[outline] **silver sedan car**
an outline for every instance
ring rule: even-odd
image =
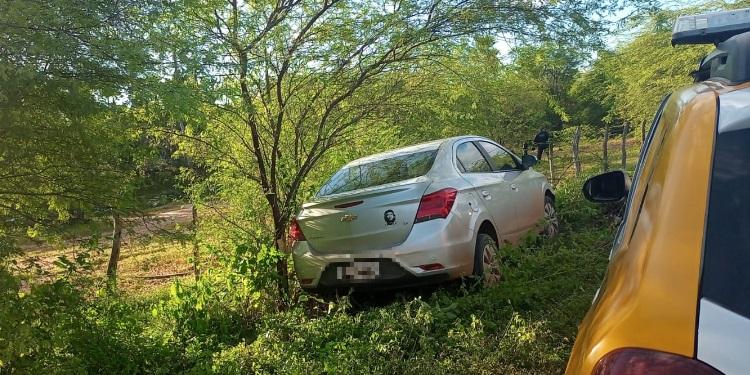
[[[538,231],[547,236],[554,236],[558,231],[554,193],[545,176],[530,168],[537,162],[533,156],[518,157],[502,146],[488,139],[474,136],[462,136],[430,142],[367,157],[350,162],[332,176],[311,201],[305,204],[290,226],[295,271],[302,288],[319,291],[349,288],[366,289],[385,289],[428,284],[474,275],[487,283],[495,282],[501,277],[497,259],[498,243],[514,243],[529,231]]]

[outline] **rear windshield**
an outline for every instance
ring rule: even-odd
[[[318,196],[322,196],[346,192],[405,180],[422,176],[428,172],[432,166],[438,150],[429,150],[406,154],[402,154],[372,162],[344,168],[337,172],[319,191]]]

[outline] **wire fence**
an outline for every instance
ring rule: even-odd
[[[609,127],[609,133],[605,135],[605,129],[593,129],[589,127],[582,127],[578,129],[571,127],[562,130],[551,132],[551,138],[550,147],[546,149],[535,169],[545,174],[550,182],[555,185],[564,180],[582,176],[589,176],[607,170],[622,169],[632,173],[636,165],[641,147],[643,143],[642,130],[638,128],[634,129],[624,125]],[[537,148],[533,146],[528,149],[528,154],[537,156]],[[605,137],[607,146],[605,154]],[[526,142],[533,145],[531,141]]]

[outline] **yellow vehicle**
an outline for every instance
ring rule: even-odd
[[[584,196],[595,202],[616,202],[626,199],[624,218],[615,240],[606,277],[581,325],[566,371],[567,375],[704,374],[750,375],[750,31],[750,9],[678,18],[672,40],[673,44],[716,43],[717,49],[704,58],[696,75],[696,84],[673,93],[664,100],[656,115],[631,183],[623,171],[615,171],[593,177],[584,184]]]

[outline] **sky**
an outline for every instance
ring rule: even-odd
[[[614,31],[603,39],[608,49],[614,49],[618,44],[630,40],[637,33],[637,29],[617,29],[615,25]],[[660,2],[662,8],[669,9],[678,9],[705,4],[710,0],[665,0]],[[499,51],[500,55],[504,61],[509,61],[509,53],[513,46],[513,42],[499,35],[494,46]],[[623,19],[633,12],[633,8],[626,8],[605,18],[607,20],[614,24]]]

